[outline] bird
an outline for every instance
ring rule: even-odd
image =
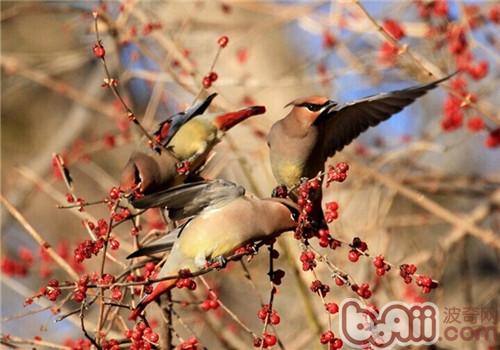
[[[139,190],[142,194],[148,194],[184,183],[189,174],[198,169],[204,164],[209,153],[229,129],[250,117],[265,113],[265,106],[253,106],[236,111],[224,113],[205,113],[212,101],[216,97],[216,93],[208,96],[204,101],[190,108],[185,112],[178,113],[159,123],[158,127],[153,134],[158,144],[152,149],[144,145],[133,152],[121,173],[120,188],[125,191]],[[188,164],[188,171],[183,174],[179,174],[178,167],[183,164]],[[195,179],[199,177],[191,176]]]
[[[452,76],[453,74],[430,83],[378,94],[343,104],[338,103],[322,96],[313,96],[296,99],[285,106],[293,106],[292,110],[283,118],[274,123],[269,132],[267,141],[270,151],[270,158],[273,174],[279,184],[284,185],[290,188],[296,185],[303,177],[310,178],[314,177],[323,169],[325,161],[350,143],[369,127],[373,127],[386,120]]]
[[[333,156],[370,127],[373,127],[386,120],[434,88],[455,74],[452,74],[441,79],[425,84],[378,94],[343,104],[322,96],[313,96],[296,99],[284,107],[293,106],[287,115],[273,124],[268,135],[267,141],[269,148],[272,172],[278,184],[283,185],[290,189],[296,188],[303,178],[313,179],[324,169],[324,165],[328,158]],[[315,198],[321,201],[321,188]],[[316,214],[322,217],[321,204]]]
[[[187,219],[181,225],[150,245],[142,248],[127,257],[134,258],[141,256],[169,252],[169,256],[158,274],[158,278],[177,274],[181,270],[187,269],[192,273],[202,269],[212,262],[222,261],[234,253],[236,249],[252,243],[277,237],[282,233],[294,229],[299,213],[297,205],[289,199],[277,198],[260,199],[246,192],[243,187],[226,180],[218,179],[187,183],[134,200],[134,207],[145,209],[155,207],[167,207],[169,217],[176,221]],[[176,285],[176,279],[158,282],[152,293],[144,298],[131,313],[130,318],[135,319],[147,305],[171,289]]]

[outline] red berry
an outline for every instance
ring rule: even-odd
[[[94,55],[98,58],[104,58],[105,54],[105,50],[103,46],[99,43],[95,45],[94,45],[93,49]]]
[[[403,29],[400,24],[396,20],[390,19],[385,19],[383,23],[383,26],[385,30],[391,34],[394,38],[399,40],[400,39],[405,36],[405,33]]]
[[[339,310],[339,308],[337,304],[335,303],[329,303],[325,304],[325,307],[328,312],[332,314],[336,314]]]
[[[216,72],[212,71],[211,73],[210,71],[208,78],[209,76],[209,80],[212,82],[215,82],[218,78],[218,74]]]
[[[223,48],[227,46],[229,40],[227,36],[224,35],[224,36],[219,37],[218,41],[217,42],[221,48]]]
[[[467,122],[467,126],[469,130],[473,132],[477,132],[483,129],[485,125],[483,119],[480,117],[478,116],[470,118]]]
[[[275,312],[272,314],[271,314],[269,319],[270,323],[274,325],[278,325],[280,323],[280,319],[281,320],[279,315]]]
[[[341,349],[343,346],[343,341],[341,339],[337,338],[336,337],[332,344],[332,347],[335,349]]]
[[[209,76],[205,76],[202,81],[203,87],[207,89],[211,87],[212,83],[212,81]]]
[[[277,340],[276,336],[273,335],[268,333],[265,333],[264,336],[264,345],[270,347],[274,346],[277,342]]]
[[[337,286],[343,286],[345,282],[344,283],[344,279],[341,279],[343,278],[337,276],[335,279],[335,282]]]
[[[334,47],[337,41],[334,35],[329,31],[325,31],[324,33],[323,31],[322,42],[323,48],[328,49],[330,49]]]
[[[359,260],[360,254],[358,251],[354,250],[350,250],[348,255],[348,259],[352,262],[357,262]]]

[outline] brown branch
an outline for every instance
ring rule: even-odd
[[[52,349],[71,350],[71,347],[58,344],[42,340],[28,339],[10,335],[6,335],[2,334],[0,337],[0,343],[1,343],[7,346],[11,346],[16,349],[20,348],[16,344],[36,346]]]
[[[0,194],[0,200],[6,208],[11,214],[27,232],[41,247],[45,249],[50,256],[63,270],[67,272],[70,277],[74,280],[78,280],[79,276],[73,268],[49,245],[24,217],[4,196]]]
[[[395,190],[399,193],[419,206],[452,225],[460,228],[466,231],[486,244],[498,250],[500,249],[500,240],[494,232],[490,230],[480,228],[472,222],[468,221],[435,202],[421,193],[408,187],[394,179],[358,162],[352,161],[351,162],[354,166],[377,181],[389,188]]]

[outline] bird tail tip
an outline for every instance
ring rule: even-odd
[[[218,129],[223,131],[227,131],[239,123],[245,120],[250,117],[262,114],[266,112],[266,106],[252,106],[235,112],[231,112],[220,115],[215,118],[215,124]]]
[[[165,293],[175,287],[177,280],[166,280],[159,283],[155,288],[152,293],[144,297],[138,304],[131,312],[128,318],[130,320],[135,320],[142,313],[146,306],[155,300],[161,295]]]

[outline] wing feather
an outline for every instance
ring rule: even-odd
[[[134,207],[142,209],[157,207],[165,207],[168,209],[170,218],[176,220],[196,215],[206,208],[216,206],[224,202],[233,200],[245,194],[244,188],[229,181],[218,179],[217,180],[203,181],[179,185],[166,190],[155,193],[133,201],[132,203]]]
[[[332,156],[349,144],[364,131],[388,119],[393,115],[399,112],[417,99],[436,87],[442,82],[450,78],[454,73],[444,78],[426,84],[367,97],[353,102],[342,105],[336,105],[318,117],[315,124],[324,130],[324,146],[327,156]]]

